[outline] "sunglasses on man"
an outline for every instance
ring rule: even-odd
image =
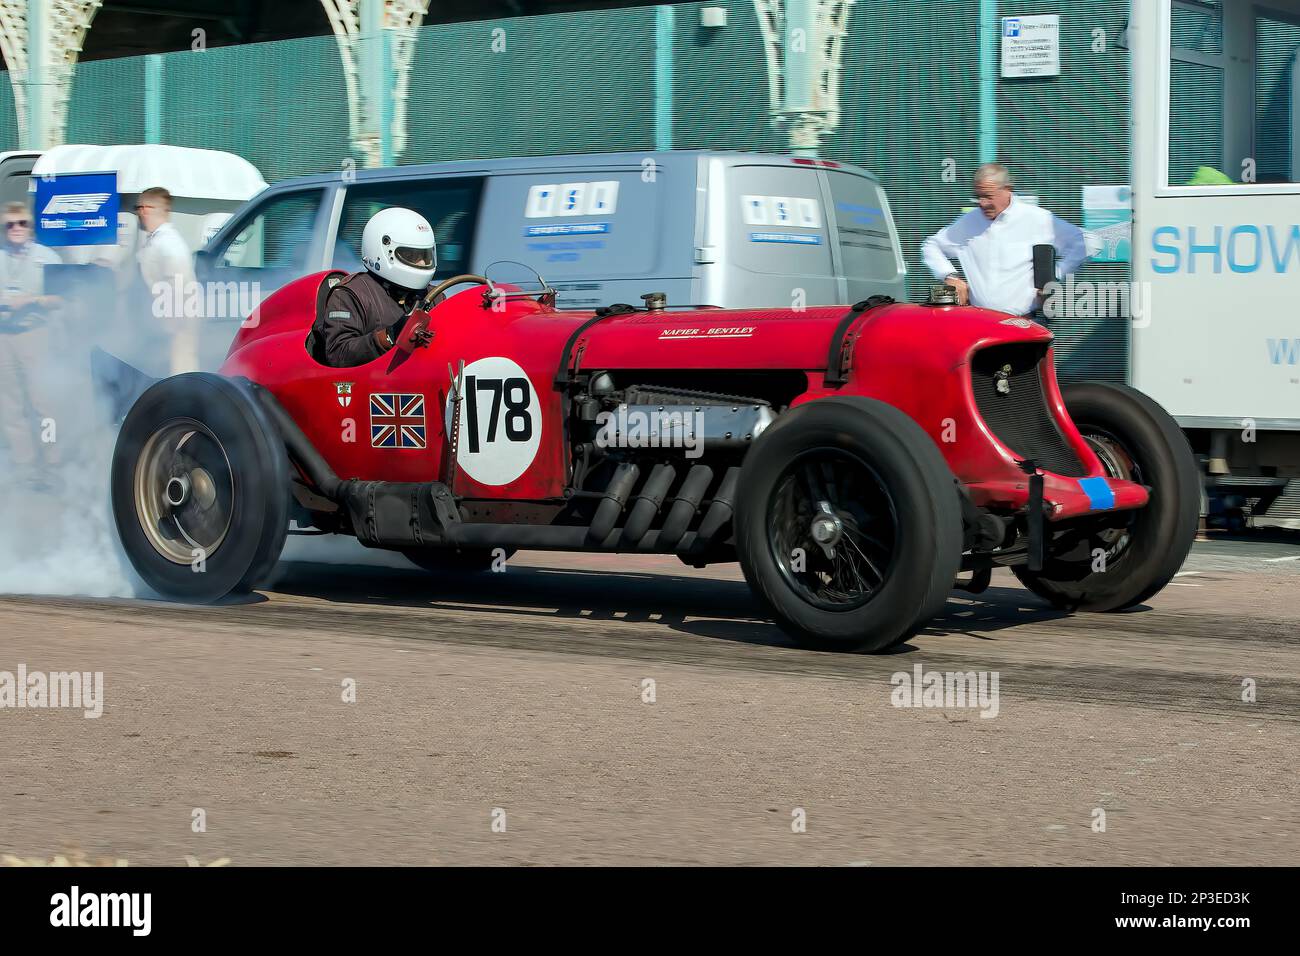
[[[30,225],[30,221],[26,219],[19,220],[9,220],[5,222],[6,229],[11,229],[21,227],[25,228]]]

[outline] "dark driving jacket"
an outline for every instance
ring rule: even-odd
[[[328,296],[323,314],[315,323],[315,331],[321,342],[328,364],[335,367],[349,367],[368,363],[385,352],[373,333],[380,328],[391,328],[404,317],[406,309],[367,271],[350,274],[335,286]]]

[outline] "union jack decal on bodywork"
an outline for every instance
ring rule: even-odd
[[[426,443],[425,399],[423,394],[413,393],[380,393],[370,395],[370,415],[372,447],[381,448],[406,448],[425,449]]]

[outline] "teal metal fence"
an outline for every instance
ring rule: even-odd
[[[755,9],[748,0],[714,0],[729,13],[725,29],[701,27],[698,4],[676,4],[668,16],[652,7],[428,26],[419,30],[409,81],[407,141],[398,163],[549,153],[650,149],[670,135],[672,146],[787,151],[788,140],[769,117],[768,66]],[[348,105],[341,58],[334,37],[313,38],[86,63],[78,67],[72,86],[66,137],[69,142],[120,143],[152,141],[229,150],[250,159],[271,181],[360,161],[349,145]],[[919,259],[920,241],[969,206],[970,177],[980,159],[980,0],[861,0],[853,6],[844,48],[840,127],[824,141],[823,156],[871,168],[887,185],[908,258],[914,294],[931,281]],[[1014,168],[1025,191],[1070,222],[1081,223],[1081,189],[1086,185],[1128,182],[1128,53],[1114,43],[1127,23],[1128,0],[1021,0],[994,5],[996,14],[1060,13],[1062,75],[1047,79],[995,81],[997,155]],[[1059,351],[1067,377],[1123,378],[1127,364],[1127,323],[1120,317],[1058,322]],[[8,75],[0,77],[0,146],[11,149],[19,140]],[[1087,263],[1079,279],[1128,279],[1126,264]],[[1277,58],[1259,82],[1282,88]]]

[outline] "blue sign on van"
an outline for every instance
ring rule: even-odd
[[[36,241],[47,246],[116,245],[119,202],[116,172],[67,174],[34,177]]]
[[[525,228],[524,235],[528,237],[565,235],[607,234],[610,230],[610,224],[603,222],[597,223],[581,223],[532,226]]]
[[[821,236],[814,234],[799,234],[772,232],[750,232],[750,242],[802,244],[809,245],[821,245]]]

